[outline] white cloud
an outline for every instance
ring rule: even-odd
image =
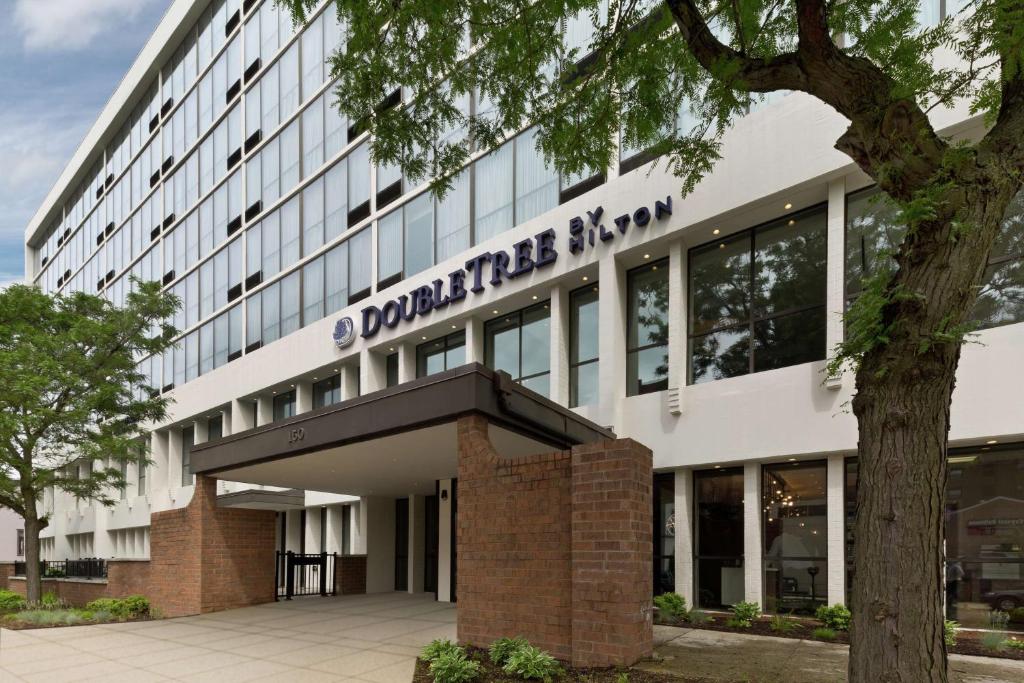
[[[14,23],[22,33],[24,46],[29,50],[73,51],[88,47],[96,38],[119,27],[132,22],[151,0],[15,0]]]

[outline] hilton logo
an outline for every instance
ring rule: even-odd
[[[332,335],[335,345],[339,348],[344,348],[352,344],[355,338],[355,327],[352,319],[346,316],[338,320],[336,324]]]

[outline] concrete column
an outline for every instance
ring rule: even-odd
[[[168,435],[167,484],[169,489],[173,490],[180,487],[182,479],[181,474],[182,450],[183,442],[181,429],[177,427],[173,427],[168,430]]]
[[[313,409],[313,399],[312,382],[301,380],[295,382],[296,398],[296,414],[308,412]]]
[[[426,545],[425,497],[421,495],[410,495],[408,509],[408,580],[407,589],[410,594],[424,592],[424,576]]]
[[[234,434],[232,421],[234,400],[231,406],[221,410],[222,435],[226,437]]]
[[[485,363],[485,350],[484,327],[483,321],[475,317],[467,318],[465,327],[466,335],[466,340],[465,351],[467,363]]]
[[[257,407],[256,414],[257,426],[262,426],[273,422],[273,396],[261,396],[257,398]]]
[[[836,345],[842,341],[844,333],[843,314],[845,307],[845,200],[846,190],[845,177],[829,182],[828,189],[827,227],[826,309],[827,313],[826,328],[826,357],[833,358]],[[830,378],[825,384],[831,388],[838,389],[842,383],[842,377]]]
[[[361,497],[358,505],[353,505],[352,516],[352,554],[367,554],[367,511],[366,498]]]
[[[342,506],[329,506],[327,509],[327,514],[326,518],[327,528],[325,535],[326,545],[325,552],[342,554],[342,541],[343,537],[342,522],[343,518],[342,511]]]
[[[687,253],[682,240],[676,240],[669,245],[669,279],[668,302],[669,336],[669,391],[667,395],[669,413],[675,415],[681,414],[685,406],[684,400],[686,384],[688,359],[687,353]]]
[[[362,518],[365,522],[365,540],[367,561],[367,593],[393,592],[395,583],[395,499],[375,496],[361,498],[363,510]]]
[[[761,467],[759,463],[746,463],[744,467],[744,586],[745,601],[757,603],[763,609],[763,589],[761,516]]]
[[[321,507],[307,508],[305,534],[305,547],[307,553],[318,553],[324,550],[320,545],[321,517]]]
[[[568,406],[570,390],[569,351],[570,345],[570,312],[569,293],[566,285],[555,285],[550,292],[550,399],[563,406]]]
[[[231,406],[230,434],[236,434],[256,427],[255,418],[254,402],[250,399],[233,399]]]
[[[599,341],[599,388],[601,412],[599,418],[603,426],[620,427],[621,404],[626,392],[626,289],[625,274],[615,260],[613,253],[609,252],[599,262],[599,284],[600,288],[599,309],[600,326],[603,332]]]
[[[395,347],[398,354],[398,383],[402,384],[416,378],[416,347],[414,343],[410,342],[404,342],[399,344]]]
[[[386,361],[384,356],[364,348],[360,353],[360,394],[364,395],[377,391],[386,387]]]
[[[439,539],[438,546],[438,602],[451,602],[452,587],[451,582],[451,543],[452,527],[451,523],[452,479],[442,479],[439,483],[439,492],[438,509],[439,513],[438,528]]]
[[[285,543],[285,547],[286,551],[299,552],[301,548],[303,535],[305,531],[301,522],[301,510],[289,510],[285,512],[286,516],[286,523],[285,528],[286,532]]]
[[[693,537],[693,485],[692,468],[682,468],[675,471],[674,498],[675,533],[674,537],[675,587],[676,591],[687,600],[687,604],[692,607],[696,606],[694,598],[694,575],[693,560],[694,556]]]
[[[348,400],[359,396],[359,366],[350,364],[340,367],[340,388],[341,400]]]
[[[209,440],[208,427],[208,420],[204,418],[193,422],[194,438],[194,444],[196,445],[207,442]]]
[[[151,492],[155,491],[166,490],[168,483],[167,477],[169,453],[169,440],[167,430],[154,430],[150,435],[150,451],[148,455],[150,462],[147,472],[147,486],[149,490],[145,493],[152,500]]]
[[[845,481],[845,462],[842,454],[828,455],[827,466],[827,586],[829,604],[845,603],[846,572],[845,551],[845,503],[844,499]]]

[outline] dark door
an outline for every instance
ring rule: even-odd
[[[395,579],[394,590],[399,591],[408,591],[408,573],[409,509],[409,502],[407,498],[396,499],[395,514]]]
[[[457,513],[457,479],[451,479],[451,538],[450,542],[451,550],[450,575],[450,598],[451,602],[457,602],[457,525],[458,516]]]
[[[438,495],[434,495],[425,497],[425,553],[424,576],[424,591],[435,593],[435,600],[437,596],[439,545],[439,516]]]

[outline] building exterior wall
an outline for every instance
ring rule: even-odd
[[[0,561],[24,560],[24,545],[23,541],[24,521],[18,514],[6,508],[0,508]]]

